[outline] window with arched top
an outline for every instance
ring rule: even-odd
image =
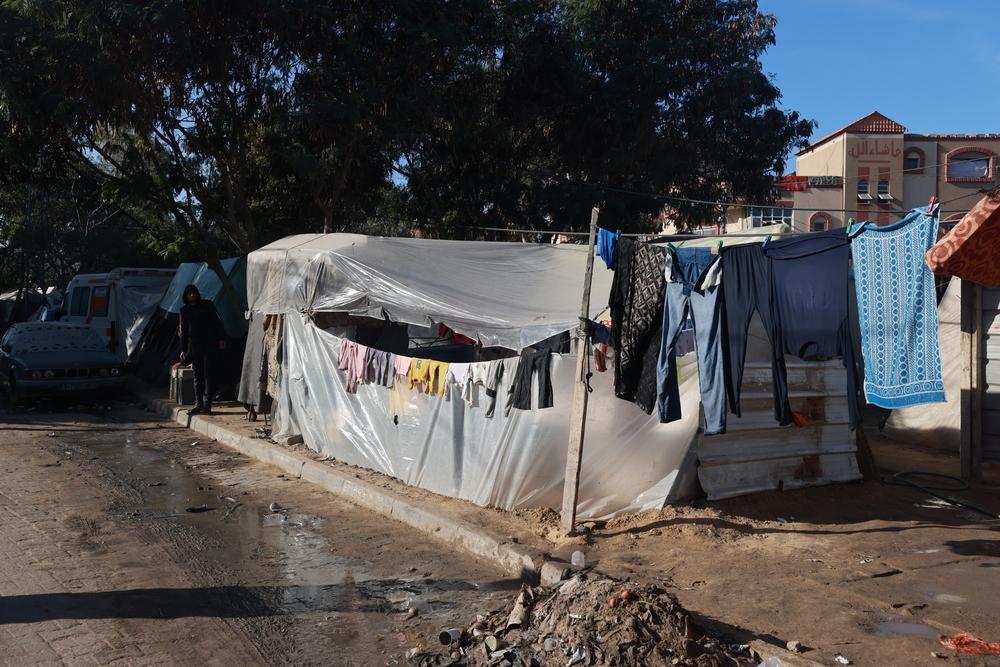
[[[919,174],[923,173],[925,165],[925,156],[924,151],[919,148],[911,147],[904,150],[904,174]]]
[[[995,169],[995,154],[991,151],[984,148],[970,146],[956,149],[946,154],[946,181],[951,182],[990,182],[994,179]]]
[[[832,228],[832,219],[830,215],[822,212],[818,212],[811,215],[809,221],[809,232],[819,232],[828,230]]]

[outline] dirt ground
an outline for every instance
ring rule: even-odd
[[[488,563],[464,556],[401,524],[367,512],[138,409],[118,403],[109,412],[98,406],[52,407],[0,415],[0,665],[390,665],[406,663],[406,651],[436,642],[440,629],[466,623],[480,611],[501,604],[520,587]]]
[[[939,645],[938,635],[968,632],[989,641],[1000,641],[1000,522],[949,504],[916,489],[871,481],[792,491],[766,493],[710,503],[699,502],[618,518],[582,536],[565,539],[559,535],[557,513],[550,510],[503,512],[439,497],[368,471],[353,469],[358,476],[413,498],[432,501],[448,511],[568,561],[573,550],[584,550],[588,564],[611,576],[665,586],[704,624],[742,642],[760,641],[783,649],[788,641],[800,641],[805,650],[800,656],[816,663],[835,665],[838,654],[859,665],[1000,665],[1000,658],[960,655]],[[882,476],[905,468],[957,473],[957,458],[938,451],[901,445],[872,436],[872,443]],[[1000,514],[1000,486],[981,484],[954,494]],[[247,429],[230,418],[230,427]]]

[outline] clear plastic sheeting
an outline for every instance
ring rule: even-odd
[[[344,374],[337,367],[340,338],[318,328],[304,315],[288,314],[285,327],[282,393],[275,413],[275,434],[301,433],[308,447],[344,462],[375,470],[439,494],[503,509],[561,507],[575,370],[574,355],[558,355],[551,361],[555,407],[525,411],[513,410],[505,417],[503,408],[518,359],[508,359],[494,417],[485,417],[485,395],[480,392],[480,407],[471,407],[455,395],[444,399],[410,390],[404,380],[394,390],[378,385],[360,384],[356,394],[347,394]],[[697,485],[694,446],[700,410],[694,354],[682,360],[681,377],[683,420],[666,425],[613,395],[613,371],[593,374],[581,477],[578,513],[585,518],[603,518],[619,512],[648,510],[693,495]]]
[[[337,311],[422,326],[444,323],[456,332],[488,345],[518,350],[576,327],[588,251],[587,245],[464,241],[374,237],[352,234],[314,234],[287,237],[251,253],[248,259],[248,298],[250,310],[266,314],[282,314],[292,311]],[[594,264],[592,316],[604,309],[613,274],[599,261]]]
[[[130,359],[137,348],[147,325],[155,313],[163,295],[164,289],[163,285],[150,285],[122,286],[118,284],[116,290],[115,295],[117,299],[121,343],[124,347],[124,359]]]

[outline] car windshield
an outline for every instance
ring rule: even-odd
[[[34,322],[29,324],[15,325],[7,342],[13,354],[52,351],[69,351],[106,350],[107,346],[95,330],[87,326],[76,326],[59,323]]]

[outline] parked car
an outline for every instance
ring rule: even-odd
[[[100,333],[88,326],[61,322],[26,322],[13,325],[0,340],[0,381],[13,404],[26,397],[48,397],[87,392],[112,392],[123,387],[126,381],[124,366],[118,356],[108,350],[107,345]]]

